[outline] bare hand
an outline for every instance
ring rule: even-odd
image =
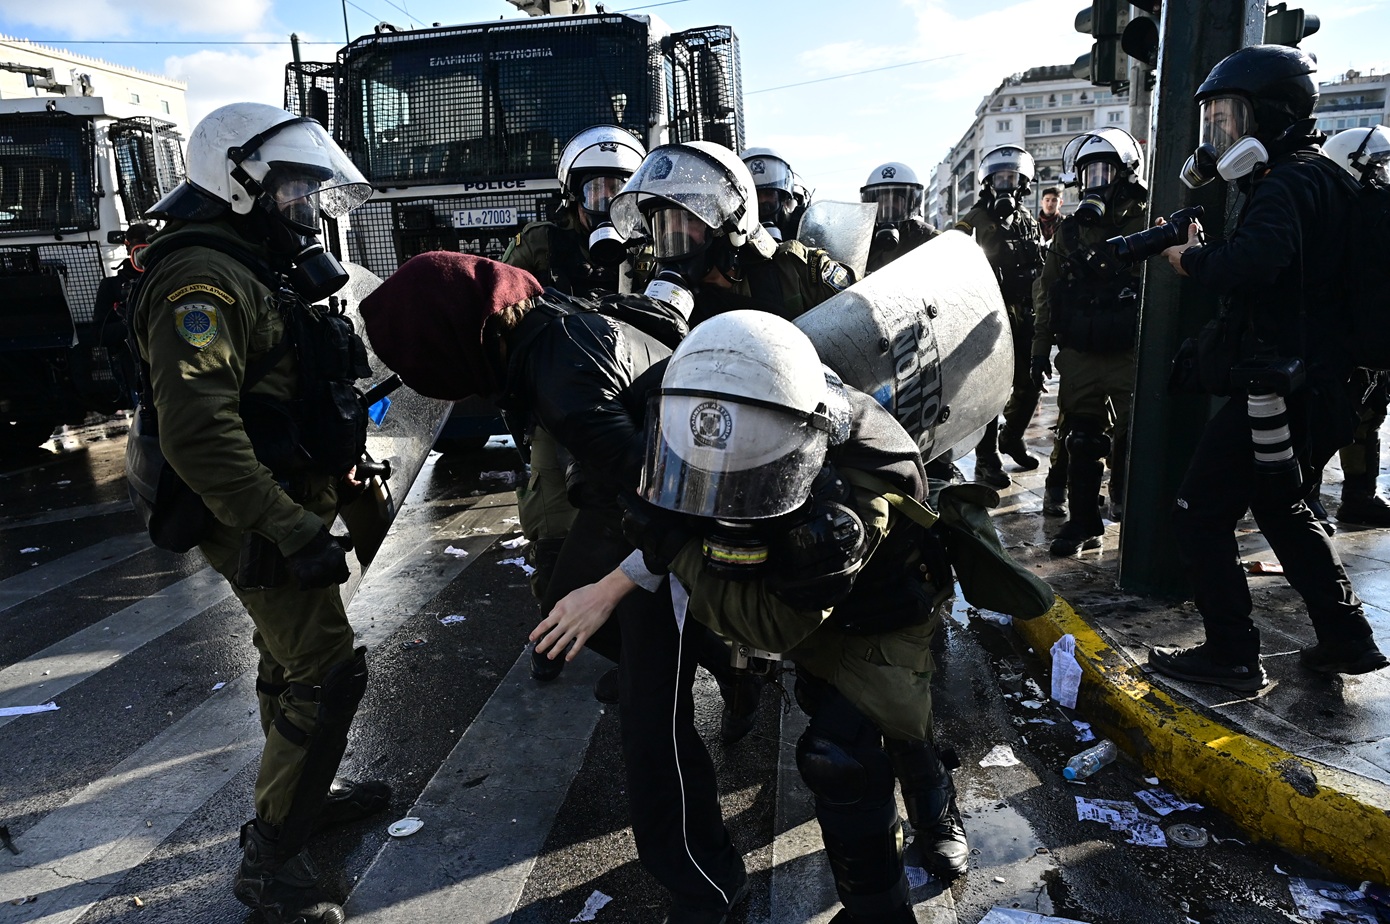
[[[1182,255],[1189,249],[1195,246],[1200,246],[1200,238],[1202,231],[1201,225],[1197,220],[1193,220],[1188,229],[1187,241],[1182,245],[1170,247],[1163,251],[1162,255],[1169,261],[1170,265],[1178,275],[1185,277],[1189,275],[1183,268],[1181,262]],[[1165,220],[1161,218],[1155,224],[1166,224]]]
[[[604,625],[623,596],[636,586],[620,571],[614,571],[598,582],[578,588],[557,602],[549,613],[530,634],[529,639],[535,643],[535,650],[553,660],[564,651],[566,661],[572,661],[583,648],[588,639]]]

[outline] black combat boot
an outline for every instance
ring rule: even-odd
[[[1067,436],[1067,449],[1069,454],[1067,491],[1070,516],[1054,539],[1049,550],[1051,555],[1059,557],[1072,556],[1083,550],[1100,549],[1104,526],[1100,511],[1100,494],[1104,471],[1102,460],[1109,451],[1109,440],[1101,431],[1074,429]]]
[[[289,857],[280,856],[278,837],[266,833],[263,825],[254,819],[242,826],[240,837],[243,856],[234,884],[234,893],[239,900],[260,914],[266,924],[342,924],[347,919],[341,906],[329,900],[317,884],[318,873],[305,852],[300,851]]]
[[[1337,514],[1338,521],[1351,524],[1378,527],[1390,527],[1390,504],[1377,494],[1377,476],[1380,465],[1380,445],[1378,436],[1373,434],[1370,438],[1359,442],[1364,455],[1364,472],[1354,475],[1348,474],[1343,482],[1340,505]]]
[[[717,678],[723,702],[721,721],[721,740],[726,744],[733,744],[745,737],[754,726],[762,692],[766,679],[761,673],[741,669],[728,678]]]
[[[929,872],[941,879],[954,879],[968,870],[969,846],[955,799],[955,788],[950,772],[960,765],[952,749],[937,750],[931,742],[885,738],[885,748],[891,759],[895,775],[899,781],[908,817],[916,833],[913,844]]]
[[[1003,490],[1012,484],[1010,477],[1003,470],[1002,461],[998,453],[998,421],[996,417],[986,425],[983,436],[975,448],[975,469],[974,480],[990,487]]]
[[[998,442],[998,451],[1011,457],[1014,462],[1021,470],[1028,471],[1037,469],[1040,464],[1040,459],[1029,452],[1024,439],[1024,434],[1036,406],[1019,410],[1005,416],[1004,425],[999,431]]]
[[[322,807],[314,825],[315,833],[330,827],[351,823],[381,812],[389,806],[392,790],[389,784],[382,780],[353,781],[342,778],[335,778],[330,786]]]
[[[1045,516],[1065,516],[1066,487],[1069,469],[1069,457],[1065,446],[1064,437],[1057,435],[1051,464],[1045,479],[1043,499],[1043,512]]]

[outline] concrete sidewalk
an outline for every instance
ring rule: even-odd
[[[1009,552],[1051,583],[1059,599],[1047,616],[1014,626],[1029,646],[1044,657],[1058,637],[1071,633],[1085,674],[1077,711],[1180,794],[1226,812],[1251,834],[1318,861],[1349,880],[1390,883],[1390,671],[1327,679],[1300,669],[1296,652],[1316,640],[1300,598],[1280,574],[1250,574],[1269,686],[1255,695],[1169,679],[1146,670],[1147,652],[1152,645],[1195,645],[1204,639],[1201,617],[1192,602],[1174,603],[1127,594],[1116,586],[1120,525],[1108,521],[1103,550],[1061,559],[1050,556],[1047,547],[1063,522],[1040,511],[1056,406],[1048,394],[1028,434],[1028,444],[1044,465],[1032,472],[1020,472],[1005,458],[1014,486],[1004,491],[994,519]],[[1390,531],[1339,526],[1334,541],[1383,650],[1390,650]],[[1254,561],[1277,561],[1252,520],[1240,523],[1241,558]],[[1334,457],[1324,487],[1328,509],[1335,510],[1342,476]],[[973,473],[973,455],[957,463],[969,478]]]

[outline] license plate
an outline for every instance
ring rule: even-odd
[[[452,226],[459,229],[474,228],[495,228],[516,226],[517,222],[517,210],[513,208],[489,208],[487,209],[471,209],[457,210],[452,213]]]

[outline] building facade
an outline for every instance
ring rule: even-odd
[[[53,98],[59,96],[101,97],[106,112],[116,118],[151,117],[174,124],[179,134],[186,139],[190,129],[185,99],[186,83],[21,39],[0,36],[0,99]],[[52,74],[24,73],[28,69],[39,69]]]
[[[1349,128],[1366,127],[1382,124],[1390,124],[1387,89],[1390,85],[1390,74],[1376,74],[1373,70],[1366,74],[1352,69],[1333,80],[1319,85],[1320,97],[1315,112],[1318,128],[1330,135]]]
[[[1083,131],[1108,126],[1130,130],[1129,98],[1072,76],[1073,64],[1036,67],[1007,78],[977,106],[974,122],[932,173],[928,196],[928,219],[939,228],[949,227],[973,206],[979,191],[976,173],[982,155],[1001,144],[1018,144],[1034,156],[1038,173],[1026,204],[1036,212],[1042,189],[1055,184],[1061,170],[1061,155],[1066,142]],[[1064,194],[1064,210],[1070,211],[1072,204]]]

